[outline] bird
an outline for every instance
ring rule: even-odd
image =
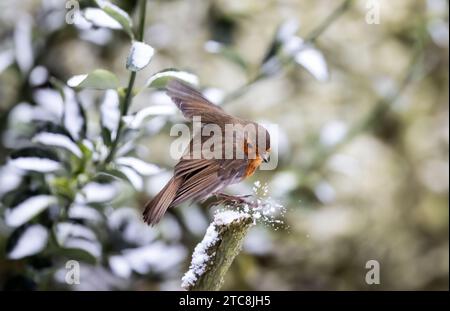
[[[229,115],[219,106],[211,102],[193,87],[178,79],[172,79],[165,85],[166,93],[182,113],[187,120],[201,119],[201,133],[195,133],[184,153],[175,166],[173,176],[162,189],[159,193],[146,203],[143,212],[143,218],[146,223],[152,226],[157,224],[169,208],[180,205],[185,202],[198,202],[203,201],[214,195],[230,199],[239,198],[235,196],[230,196],[222,192],[228,185],[240,182],[254,174],[256,170],[262,163],[270,161],[270,134],[264,127],[254,122]],[[216,157],[207,156],[205,151],[196,156],[194,148],[202,148],[215,154]],[[220,134],[205,136],[204,130],[218,129]]]

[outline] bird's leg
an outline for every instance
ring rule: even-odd
[[[214,193],[214,197],[215,196],[217,200],[214,204],[227,203],[237,204],[241,204],[254,205],[254,202],[251,201],[252,195],[231,195],[220,192]]]

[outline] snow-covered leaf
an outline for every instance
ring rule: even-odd
[[[8,50],[0,52],[0,74],[11,65],[13,64],[15,58],[14,51],[12,50]]]
[[[153,241],[154,241],[158,234],[156,229],[147,225],[142,221],[142,217],[140,213],[135,208],[123,207],[115,210],[110,214],[109,214],[107,219],[108,223],[108,227],[113,231],[120,232],[120,236],[122,237],[125,242],[134,245],[147,245]]]
[[[19,229],[13,233],[8,243],[7,250],[7,257],[10,259],[19,259],[36,254],[40,252],[44,249],[47,244],[48,238],[48,232],[46,228],[38,224],[33,225],[29,226]]]
[[[20,158],[12,159],[8,162],[15,167],[20,169],[38,172],[45,173],[53,172],[60,169],[61,167],[60,163],[50,159],[34,157],[29,157],[25,158]]]
[[[176,245],[172,246],[166,245],[162,242],[155,242],[155,243],[138,248],[126,250],[123,251],[123,256],[133,270],[138,273],[143,274],[153,271],[158,273],[169,271],[181,263],[185,259],[187,251],[184,247]]]
[[[13,152],[10,156],[8,163],[15,167],[23,170],[27,170],[39,172],[52,172],[58,170],[62,167],[55,153],[49,150],[37,147],[28,147]]]
[[[57,199],[53,196],[49,195],[37,195],[26,199],[15,207],[9,208],[5,211],[5,221],[8,226],[13,227],[17,227],[22,225],[36,216],[49,207],[49,206],[57,203]]]
[[[68,222],[65,222],[56,224],[56,236],[59,244],[63,244],[68,239],[74,237],[81,238],[89,240],[97,240],[96,234],[90,229],[85,226],[79,224]]]
[[[19,67],[22,73],[27,73],[31,68],[33,66],[34,60],[32,44],[32,19],[29,15],[24,15],[17,20],[16,27],[14,31],[14,39],[16,60]]]
[[[133,71],[139,71],[145,68],[150,62],[154,54],[154,49],[149,45],[142,42],[137,41],[133,41],[129,54],[127,58],[126,66],[128,70]]]
[[[107,14],[116,21],[127,34],[132,38],[134,37],[133,30],[132,20],[131,19],[127,12],[126,12],[117,6],[108,1],[102,0],[96,0],[97,5]]]
[[[33,69],[30,73],[29,78],[29,82],[31,86],[37,86],[42,85],[48,80],[49,74],[47,69],[43,66],[38,66],[34,68]]]
[[[83,157],[82,152],[78,146],[68,137],[64,135],[60,134],[50,133],[41,132],[33,137],[33,142],[49,146],[61,147],[69,151],[79,158]]]
[[[63,222],[65,223],[60,223],[55,226],[55,233],[58,243],[62,248],[66,249],[76,249],[85,252],[94,258],[94,259],[100,257],[102,249],[101,245],[98,241],[95,233],[90,229],[84,226],[78,224],[67,222]]]
[[[64,95],[64,116],[63,120],[64,126],[70,133],[73,138],[77,140],[85,136],[86,128],[86,118],[84,110],[74,91],[67,87],[63,87],[62,91]]]
[[[186,82],[194,85],[198,85],[199,81],[197,76],[193,74],[184,71],[180,71],[175,69],[167,69],[157,73],[153,75],[148,79],[146,83],[146,87],[160,88],[164,88],[170,80],[175,78],[182,80]]]
[[[136,129],[140,128],[143,123],[147,118],[152,116],[171,115],[175,114],[177,110],[174,105],[153,105],[148,107],[141,110],[134,115],[123,116],[123,120],[127,126],[131,129]]]
[[[117,89],[119,86],[119,81],[117,77],[112,72],[102,69],[97,69],[92,72],[88,74],[77,75],[72,77],[67,81],[67,85],[74,88],[83,88],[104,90],[109,89]]]
[[[113,183],[108,183],[104,184],[95,182],[90,182],[86,186],[82,188],[81,193],[77,194],[76,201],[78,203],[96,203],[110,201],[116,196],[118,192],[117,185]]]
[[[115,160],[116,164],[124,166],[128,166],[134,169],[135,171],[144,176],[159,173],[161,170],[157,165],[145,162],[139,159],[132,157],[120,157]]]
[[[289,19],[285,21],[278,27],[278,29],[276,33],[276,40],[280,42],[284,42],[288,40],[295,35],[299,28],[299,24],[298,20],[294,19]]]
[[[322,53],[318,50],[312,47],[303,47],[295,56],[295,61],[309,71],[317,80],[322,81],[326,81],[328,78],[328,71],[326,62],[324,57]]]
[[[113,29],[123,29],[120,23],[113,18],[111,16],[101,9],[97,8],[85,8],[87,9],[83,10],[83,15],[86,20],[91,23],[97,27],[101,27]]]
[[[4,194],[14,189],[19,185],[22,180],[23,172],[14,167],[10,165],[5,165],[1,167],[0,168],[0,197]]]
[[[126,176],[126,178],[134,188],[138,191],[142,191],[143,189],[143,185],[144,185],[142,177],[133,169],[127,166],[118,166],[117,168],[120,172]]]
[[[81,219],[89,221],[94,223],[98,223],[102,221],[103,217],[101,213],[97,210],[95,208],[80,204],[73,204],[69,209],[68,216],[72,219]]]
[[[60,93],[56,90],[49,88],[40,88],[33,92],[33,98],[36,103],[43,108],[48,111],[50,116],[45,119],[49,118],[53,120],[58,121],[63,116],[64,106],[64,102],[62,97]]]
[[[116,138],[117,129],[120,117],[119,102],[119,96],[116,90],[107,90],[100,106],[102,128],[107,130],[102,133],[105,145],[109,145],[112,140]]]
[[[110,257],[109,258],[108,263],[113,273],[118,276],[124,278],[129,278],[132,272],[130,265],[124,257],[120,255],[115,255]]]

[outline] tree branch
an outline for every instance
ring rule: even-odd
[[[218,212],[215,216],[213,221],[208,228],[204,238],[196,247],[192,256],[190,267],[182,279],[182,287],[190,291],[209,290],[219,290],[223,283],[224,277],[233,261],[240,251],[245,237],[247,233],[254,223],[253,217],[247,213],[227,210],[227,211]]]

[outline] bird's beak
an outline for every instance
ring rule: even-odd
[[[268,152],[264,152],[261,156],[262,160],[266,163],[268,163],[270,160],[270,154]]]

